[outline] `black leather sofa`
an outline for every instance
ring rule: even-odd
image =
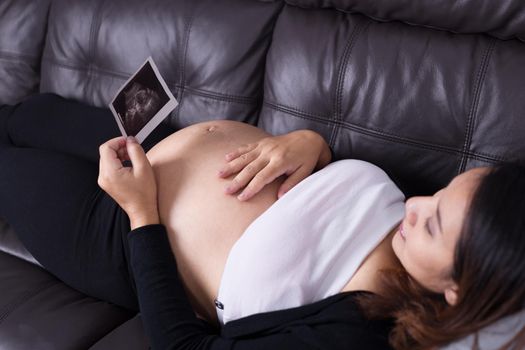
[[[164,122],[178,129],[197,122],[212,119],[234,119],[257,125],[276,135],[300,128],[311,128],[324,136],[338,158],[359,158],[381,166],[408,196],[433,193],[457,174],[472,167],[525,158],[525,5],[522,0],[407,1],[403,0],[297,0],[278,1],[238,0],[1,0],[0,5],[0,104],[14,104],[37,92],[51,92],[98,106],[106,106],[116,91],[148,56],[152,56],[180,105]],[[0,221],[0,349],[143,349],[149,347],[138,315],[84,295],[65,285],[42,268],[19,242],[7,222]],[[467,348],[469,339],[452,345],[451,349]]]

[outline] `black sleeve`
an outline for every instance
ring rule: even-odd
[[[151,343],[153,349],[189,349],[198,350],[202,349],[219,350],[227,349],[246,350],[269,349],[275,350],[282,349],[313,349],[314,346],[307,344],[301,339],[301,335],[287,332],[263,336],[258,338],[238,340],[222,338],[213,327],[206,322],[196,317],[179,279],[175,260],[169,244],[165,227],[161,225],[147,225],[131,231],[128,236],[131,264],[136,284],[143,325]]]

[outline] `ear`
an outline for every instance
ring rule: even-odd
[[[454,283],[454,284],[446,288],[444,292],[444,297],[448,304],[453,306],[456,305],[458,298],[458,288],[457,284]]]

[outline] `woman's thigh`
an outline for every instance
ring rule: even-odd
[[[8,143],[9,139],[4,137],[0,149],[0,216],[10,224],[26,247],[46,269],[71,286],[87,294],[133,310],[138,310],[134,288],[126,258],[125,236],[129,230],[129,220],[121,209],[97,184],[98,166],[87,160],[67,154],[49,150],[29,147],[21,147]],[[8,110],[4,108],[0,112],[0,134],[6,136],[5,120]],[[43,124],[41,131],[44,135],[48,131]]]
[[[112,114],[108,108],[102,108],[91,106],[53,94],[46,93],[33,95],[16,106],[4,107],[11,110],[7,127],[12,143],[19,147],[34,148],[67,154],[99,164],[99,146],[110,139],[121,135],[120,131]],[[147,151],[161,140],[173,133],[174,129],[161,122],[142,144],[143,148]]]

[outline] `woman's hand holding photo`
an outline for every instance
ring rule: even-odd
[[[297,130],[284,135],[263,138],[258,142],[244,145],[225,155],[227,163],[217,174],[223,178],[237,174],[225,189],[226,193],[233,194],[244,188],[238,196],[238,200],[245,201],[257,194],[260,190],[280,176],[284,174],[287,178],[280,187],[277,194],[279,198],[313,172],[326,166],[331,161],[331,151],[322,136],[311,130]]]
[[[125,138],[121,136],[110,140],[103,144],[99,147],[100,157],[100,161],[98,183],[100,187],[112,197],[129,216],[132,230],[138,227],[152,224],[156,224],[160,223],[157,204],[157,186],[153,170],[147,157],[141,145],[132,137]],[[126,161],[131,161],[132,167],[127,167],[122,163]]]

